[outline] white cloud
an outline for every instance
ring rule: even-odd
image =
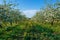
[[[26,16],[30,18],[35,15],[35,13],[39,10],[24,10],[23,12]]]

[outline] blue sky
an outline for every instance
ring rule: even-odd
[[[42,0],[20,0],[18,1],[17,1],[19,5],[19,7],[24,13],[27,17],[32,17],[39,9],[40,11],[40,8],[44,6],[44,1]]]
[[[40,8],[41,8],[45,7],[44,0],[11,0],[12,2],[12,3],[16,4],[17,2],[17,8],[18,8],[28,17],[33,17],[31,16],[35,15],[36,12],[40,10]],[[0,0],[0,3],[4,3],[2,2],[4,1]],[[9,2],[9,0],[6,1]],[[51,1],[54,2],[54,1],[55,0]]]

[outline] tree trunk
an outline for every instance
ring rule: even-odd
[[[52,17],[51,25],[54,25],[54,17]]]

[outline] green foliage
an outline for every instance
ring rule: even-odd
[[[30,29],[29,31],[27,28],[23,29],[19,28],[21,27],[17,25],[18,26],[13,26],[15,27],[11,26],[4,28],[1,29],[0,27],[0,39],[5,40],[10,40],[8,39],[12,40],[16,39],[17,40],[22,39],[27,40],[31,40],[29,39],[35,40],[33,39],[38,40],[38,39],[41,40],[45,40],[43,39],[48,40],[60,40],[60,34],[54,34],[54,31],[51,29],[49,29],[45,27],[43,27],[39,25],[33,26],[35,27],[31,26],[33,27],[28,29]],[[24,37],[25,31],[26,33],[26,35]],[[27,30],[28,31],[26,31],[26,30]]]

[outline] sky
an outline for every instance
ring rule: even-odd
[[[44,4],[43,0],[42,1],[40,0],[21,0],[20,2],[19,0],[20,6],[20,8],[24,13],[27,17],[33,17],[31,16],[35,15],[36,12],[40,10],[41,9],[39,8],[44,6],[43,2]]]
[[[17,4],[17,8],[21,10],[26,16],[30,18],[35,15],[36,12],[40,10],[41,7],[42,9],[45,5],[44,0],[10,0],[10,2],[14,3],[12,4]],[[4,1],[0,0],[0,4],[3,3],[3,2]],[[9,2],[9,0],[6,1]]]

